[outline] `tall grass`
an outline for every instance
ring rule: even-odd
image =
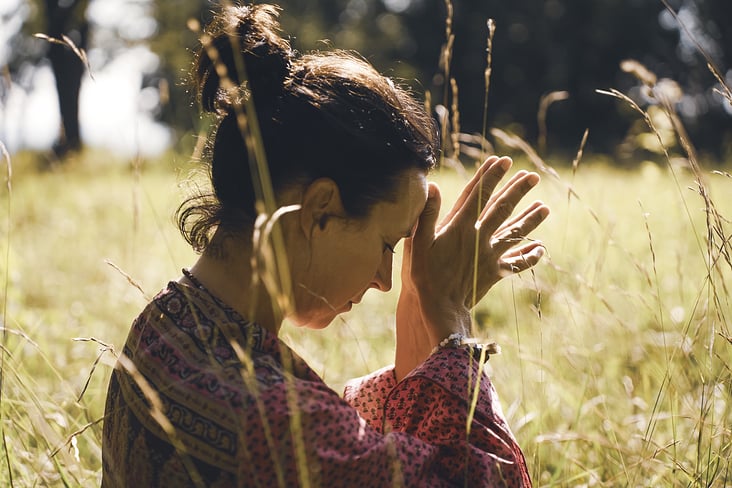
[[[702,199],[693,189],[694,175],[685,170],[673,177],[669,169],[648,163],[635,171],[622,171],[591,160],[580,165],[571,186],[578,197],[568,202],[566,193],[572,170],[557,169],[559,179],[546,179],[535,191],[555,212],[537,235],[546,243],[550,256],[534,272],[498,284],[476,310],[477,335],[498,341],[504,351],[488,364],[509,421],[525,451],[537,484],[551,486],[591,484],[610,486],[723,486],[730,482],[729,464],[732,418],[728,294],[722,290],[731,273],[717,260],[711,278],[707,258],[700,253],[698,239],[707,221]],[[166,162],[143,166],[140,185],[143,194],[137,231],[132,220],[134,173],[122,165],[98,168],[98,155],[91,154],[74,166],[46,174],[24,168],[23,158],[16,158],[9,254],[0,277],[7,282],[3,379],[3,424],[11,470],[2,467],[0,484],[8,485],[12,473],[14,486],[95,484],[100,470],[100,423],[112,355],[105,351],[87,386],[92,368],[104,346],[98,342],[72,340],[91,337],[120,348],[132,319],[147,301],[144,295],[105,261],[115,262],[150,296],[194,260],[168,219],[180,196],[174,185],[182,177]],[[392,362],[394,294],[367,294],[361,306],[323,331],[303,331],[286,325],[282,334],[337,391],[346,380]],[[456,195],[464,177],[446,169],[435,175],[448,199]],[[728,193],[732,181],[722,173],[708,173],[707,192],[713,196]],[[719,199],[718,213],[732,216],[732,201]],[[692,218],[688,216],[681,199],[686,199]]]
[[[678,187],[669,169],[648,163],[633,171],[619,170],[588,159],[577,169],[572,187],[579,197],[567,202],[566,183],[572,178],[571,169],[558,169],[559,180],[546,179],[535,191],[555,212],[539,233],[551,255],[533,272],[498,284],[476,310],[477,335],[498,341],[504,352],[491,358],[488,365],[509,420],[527,456],[537,485],[566,486],[593,484],[608,486],[724,486],[730,482],[729,465],[732,418],[728,293],[721,291],[731,272],[717,261],[714,293],[705,256],[701,255],[696,237],[707,221],[701,197],[690,188],[695,177],[686,170],[677,175]],[[93,153],[73,167],[46,174],[24,169],[23,157],[15,159],[9,259],[3,261],[2,279],[7,281],[3,379],[3,424],[11,472],[2,464],[0,484],[8,485],[12,473],[14,486],[51,485],[95,485],[100,467],[100,420],[112,354],[105,351],[87,386],[92,367],[105,346],[97,342],[73,340],[91,337],[120,348],[132,319],[146,302],[145,296],[105,261],[112,261],[128,273],[149,296],[194,259],[168,219],[180,196],[174,186],[181,177],[164,161],[143,167],[140,185],[143,195],[137,232],[132,221],[134,174],[122,165],[101,170]],[[361,306],[319,333],[285,326],[283,335],[337,391],[346,380],[392,362],[394,294],[367,294]],[[435,175],[447,198],[455,196],[464,179],[448,169]],[[726,175],[708,172],[707,192],[712,195],[725,195],[732,183]],[[719,199],[719,214],[732,215],[732,201]],[[686,198],[692,221],[680,200]]]
[[[145,170],[145,178],[137,184],[131,166],[102,154],[87,153],[84,161],[68,161],[66,166],[53,172],[36,172],[33,157],[15,156],[12,207],[9,222],[2,221],[2,256],[0,278],[5,285],[3,316],[4,350],[2,416],[9,464],[0,475],[0,485],[10,486],[11,476],[15,486],[46,485],[93,486],[98,482],[101,425],[97,422],[102,416],[106,383],[113,356],[108,351],[100,356],[105,343],[120,346],[127,331],[117,323],[122,316],[126,323],[147,299],[107,262],[113,262],[133,275],[143,289],[156,291],[165,278],[175,276],[181,263],[191,259],[191,252],[175,241],[169,219],[160,220],[178,199],[173,172],[159,168]],[[146,200],[139,205],[145,208],[136,227],[133,217],[135,187]],[[102,342],[73,340],[94,337]],[[10,201],[3,197],[3,213]],[[90,377],[98,357],[100,363]]]

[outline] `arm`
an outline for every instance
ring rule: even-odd
[[[393,368],[386,368],[349,383],[346,387],[344,399],[355,408],[371,427],[379,431],[407,433],[439,449],[439,455],[430,462],[429,471],[455,484],[467,478],[474,486],[531,486],[524,457],[503,416],[496,393],[487,375],[482,374],[480,365],[469,357],[465,348],[444,348],[432,355],[397,385],[395,381]],[[478,394],[473,409],[471,401],[476,390]]]

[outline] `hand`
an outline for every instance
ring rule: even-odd
[[[526,241],[525,237],[549,215],[549,208],[539,201],[534,202],[516,216],[510,218],[518,202],[540,181],[538,174],[519,170],[501,189],[493,191],[511,166],[510,158],[490,157],[480,168],[463,190],[450,212],[437,224],[440,206],[440,195],[438,186],[430,182],[427,202],[419,220],[413,237],[405,241],[401,278],[402,288],[397,307],[397,335],[396,368],[397,380],[401,378],[424,360],[441,340],[456,332],[469,336],[471,329],[470,309],[503,277],[523,271],[535,265],[546,251],[539,241]]]

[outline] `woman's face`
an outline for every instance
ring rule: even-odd
[[[393,249],[401,239],[410,236],[423,209],[427,198],[427,180],[424,172],[415,169],[405,171],[398,180],[395,202],[383,201],[375,204],[367,217],[357,220],[351,220],[340,217],[328,217],[323,226],[313,226],[307,251],[300,252],[297,262],[292,263],[293,281],[293,291],[295,299],[295,314],[290,317],[296,324],[313,328],[325,328],[338,314],[349,311],[353,304],[360,302],[365,292],[372,287],[385,292],[391,289]]]

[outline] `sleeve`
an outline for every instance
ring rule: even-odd
[[[531,486],[523,456],[501,415],[494,407],[495,393],[486,375],[482,373],[466,349],[445,349],[436,353],[397,385],[392,368],[383,369],[368,377],[348,384],[344,400],[322,382],[290,379],[259,392],[259,401],[247,409],[241,430],[243,436],[238,477],[243,486],[303,486],[438,487],[449,486],[514,487]],[[478,401],[468,430],[469,398],[473,397],[471,387],[478,387]]]
[[[244,410],[241,432],[237,478],[240,486],[318,486],[419,487],[447,487],[451,484],[434,471],[441,450],[407,433],[393,432],[385,435],[368,424],[359,413],[322,382],[296,380],[273,385],[258,394],[259,400]]]
[[[379,370],[367,376],[352,380],[346,383],[344,391],[344,400],[359,412],[362,418],[373,428],[380,432],[384,432],[384,406],[389,393],[394,389],[397,384],[393,365]]]
[[[353,406],[370,426],[381,432],[396,432],[409,434],[440,450],[431,469],[445,479],[455,482],[469,481],[477,486],[531,486],[524,456],[504,418],[496,393],[489,378],[466,348],[443,348],[434,354],[399,383],[395,380],[393,368],[385,368],[366,377],[351,381],[346,385],[344,399]],[[470,423],[471,401],[476,390],[478,394]]]

